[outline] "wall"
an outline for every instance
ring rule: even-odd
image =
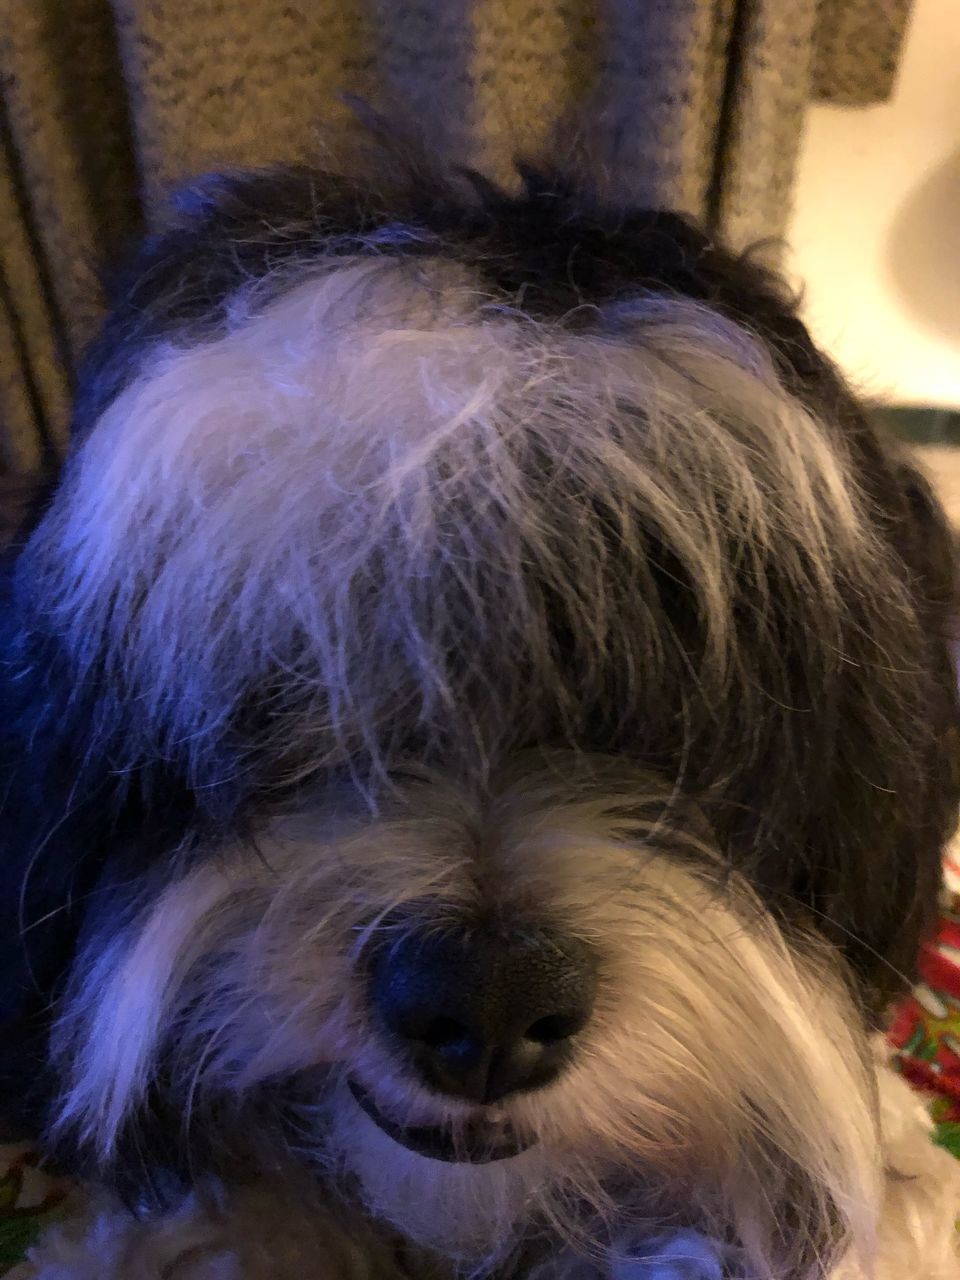
[[[865,392],[890,403],[960,408],[960,0],[916,0],[894,97],[891,102],[862,110],[819,105],[811,108],[801,156],[795,207],[789,234],[791,274],[805,284],[805,315],[814,333]]]

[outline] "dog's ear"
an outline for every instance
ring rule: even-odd
[[[903,457],[899,448],[877,439],[862,429],[862,477],[876,506],[878,523],[898,558],[914,611],[912,651],[899,639],[897,610],[890,608],[889,633],[874,635],[863,659],[847,671],[848,696],[836,734],[835,776],[816,824],[822,827],[824,839],[812,842],[819,855],[800,866],[793,892],[815,912],[814,925],[847,953],[873,1007],[880,1012],[889,998],[913,980],[921,939],[933,927],[939,895],[944,847],[956,830],[960,801],[960,719],[956,671],[957,579],[956,541],[929,482]],[[912,716],[907,716],[895,689],[907,676]]]
[[[904,513],[898,533],[904,558],[914,571],[918,593],[929,609],[931,625],[939,629],[947,640],[954,641],[959,638],[958,589],[957,535],[950,525],[946,514],[927,477],[904,459],[894,463],[896,479],[903,495]]]
[[[910,771],[908,759],[903,760],[903,789],[889,797],[878,797],[878,811],[889,813],[889,828],[877,834],[885,854],[880,859],[863,849],[862,888],[855,896],[873,917],[861,923],[855,920],[861,940],[860,963],[881,993],[896,984],[893,969],[910,976],[915,972],[919,942],[932,925],[938,903],[943,848],[956,829],[960,804],[960,712],[958,708],[956,654],[958,591],[956,539],[938,499],[925,477],[908,461],[898,444],[878,439],[887,461],[889,491],[881,494],[891,542],[899,556],[921,628],[920,650],[915,656],[918,685],[926,682],[926,751]],[[882,671],[878,670],[873,696],[879,701],[884,695]],[[866,473],[877,485],[882,472],[873,464]],[[898,751],[897,735],[893,732],[884,749]],[[906,726],[902,741],[918,740]]]
[[[181,841],[196,819],[197,800],[173,763],[152,760],[132,769],[117,769],[125,714],[112,692],[94,678],[78,684],[55,635],[43,635],[29,625],[29,576],[14,547],[0,565],[0,973],[0,1111],[9,1120],[38,1128],[54,1085],[47,1072],[47,1036],[53,1008],[73,961],[80,933],[92,911],[104,908],[114,887],[136,883],[141,874]]]
[[[765,341],[785,385],[840,442],[851,460],[855,482],[879,538],[889,547],[897,576],[908,592],[906,610],[892,602],[868,626],[854,590],[847,600],[850,628],[843,683],[838,689],[832,721],[820,712],[793,730],[830,765],[819,769],[821,784],[803,796],[817,767],[784,788],[800,802],[780,830],[804,832],[785,862],[778,848],[759,875],[811,912],[811,924],[845,951],[877,1009],[915,973],[919,941],[936,916],[943,847],[955,831],[960,803],[960,706],[957,691],[958,589],[956,540],[936,495],[896,442],[884,438],[840,373],[812,339],[780,280],[748,255],[735,258],[705,240],[686,259],[693,267],[683,287]],[[797,706],[804,706],[812,691],[797,685]],[[769,788],[769,780],[757,779],[756,795]]]
[[[130,844],[142,859],[167,836],[175,846],[201,807],[192,783],[175,758],[151,758],[130,738],[124,701],[110,680],[100,678],[95,655],[81,681],[47,618],[49,603],[30,557],[29,536],[57,497],[59,477],[55,468],[32,491],[8,495],[0,532],[13,539],[0,558],[0,938],[4,980],[0,996],[0,1077],[20,1071],[25,1082],[32,1073],[31,1055],[91,900],[109,878],[106,853],[121,847],[124,830],[138,835]],[[164,227],[141,241],[106,281],[109,307],[102,329],[82,362],[71,426],[72,445],[81,444],[114,399],[137,375],[148,352],[174,334],[199,336],[223,321],[226,300],[239,284],[283,264],[284,250],[296,242],[292,222],[315,206],[317,175],[295,169],[282,175],[217,176],[194,183],[174,198]],[[58,562],[71,554],[69,547],[52,549]]]
[[[939,853],[956,831],[960,806],[960,710],[958,706],[958,656],[960,649],[960,582],[957,535],[928,479],[914,466],[902,458],[894,463],[895,478],[903,498],[902,516],[895,537],[910,578],[926,640],[934,693],[931,706],[931,727],[934,744],[929,780],[930,796],[929,812],[915,818]],[[935,886],[921,908],[917,924],[922,933],[933,923],[942,868],[938,857]],[[908,918],[904,920],[906,946],[915,948]],[[912,974],[916,950],[904,957]]]
[[[97,722],[105,724],[112,714],[105,695],[77,698],[55,653],[36,653],[36,664],[24,663],[22,641],[6,634],[0,659],[18,678],[0,681],[0,973],[0,1112],[8,1119],[39,1130],[56,1085],[48,1071],[47,1039],[53,1015],[85,933],[94,921],[107,919],[152,876],[177,872],[171,849],[185,859],[190,832],[213,839],[213,823],[199,808],[195,794],[176,770],[161,763],[121,772],[112,767],[113,742],[90,729]],[[112,708],[118,724],[123,721],[120,708]]]
[[[14,538],[0,560],[0,951],[4,979],[0,993],[0,1091],[24,1105],[38,1079],[50,1007],[73,957],[78,934],[93,902],[101,901],[112,882],[137,873],[153,851],[176,846],[195,823],[216,823],[221,815],[213,790],[204,790],[202,803],[192,780],[175,757],[159,759],[131,737],[124,698],[110,679],[101,679],[95,654],[80,681],[55,628],[48,624],[49,603],[30,556],[29,536],[57,497],[59,477],[53,469],[39,486],[4,502],[7,536]],[[317,205],[319,175],[293,169],[283,174],[218,176],[195,183],[174,198],[164,226],[137,245],[107,280],[108,315],[81,366],[71,428],[72,445],[81,444],[114,399],[138,374],[147,353],[173,335],[199,337],[223,322],[228,298],[241,284],[282,266],[286,252],[301,244],[303,218]],[[210,761],[212,771],[233,775],[233,762]],[[71,555],[69,547],[53,548],[57,561]]]
[[[84,749],[68,728],[70,691],[54,670],[26,659],[24,638],[17,627],[12,566],[3,573],[3,596],[0,606],[0,969],[4,975],[0,994],[0,1107],[6,1115],[34,1122],[44,1094],[45,1037],[50,1005],[71,959],[76,922],[96,875],[98,839],[83,818],[89,803],[71,790],[75,751]]]

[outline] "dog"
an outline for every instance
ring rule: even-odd
[[[89,1217],[50,1233],[30,1272],[43,1277],[497,1277],[501,1280],[803,1280],[960,1275],[953,1229],[960,1193],[951,1161],[933,1148],[908,1090],[874,1059],[884,1008],[905,982],[936,903],[940,863],[958,808],[954,549],[928,485],[873,427],[857,399],[808,335],[782,282],[675,213],[624,209],[554,175],[523,170],[519,194],[391,156],[371,182],[303,168],[216,176],[190,185],[113,286],[112,309],[79,377],[70,456],[4,568],[2,723],[5,982],[0,1067],[7,1112],[42,1134],[56,1160],[100,1188]]]

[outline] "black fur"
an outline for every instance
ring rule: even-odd
[[[73,431],[80,440],[138,371],[144,352],[164,335],[216,335],[232,292],[259,279],[266,301],[320,258],[343,254],[444,255],[470,265],[502,304],[589,331],[598,303],[650,290],[699,299],[758,335],[771,351],[786,385],[853,450],[882,535],[898,558],[915,602],[913,672],[897,686],[913,711],[900,727],[901,753],[879,759],[871,741],[867,701],[885,696],[870,635],[852,636],[849,667],[825,687],[810,687],[816,637],[798,635],[785,605],[779,654],[756,650],[755,685],[771,692],[764,717],[712,726],[707,712],[682,781],[689,788],[704,787],[739,759],[736,781],[711,819],[724,843],[784,917],[812,918],[847,953],[876,1008],[910,968],[921,931],[935,903],[940,856],[960,800],[956,765],[957,703],[949,640],[955,602],[952,546],[942,515],[923,482],[883,446],[839,375],[815,347],[778,282],[749,258],[733,256],[672,212],[593,209],[563,184],[527,175],[524,193],[512,199],[467,176],[455,183],[385,176],[377,189],[305,170],[215,177],[182,193],[168,229],[149,239],[114,283],[111,313],[83,365]],[[206,778],[198,779],[175,753],[129,756],[126,738],[128,712],[105,680],[78,687],[57,636],[45,632],[34,583],[12,555],[4,569],[0,646],[0,871],[4,985],[0,1003],[0,1081],[4,1111],[39,1126],[56,1086],[45,1070],[50,1007],[71,967],[79,932],[124,886],[186,857],[247,823],[270,765],[247,756],[257,714],[233,726]],[[679,727],[649,707],[615,708],[616,672],[607,703],[587,710],[579,747],[643,756],[660,769],[678,769]],[[657,591],[673,595],[679,636],[696,652],[698,628],[668,563],[653,566]],[[749,631],[749,584],[743,584],[744,626]]]

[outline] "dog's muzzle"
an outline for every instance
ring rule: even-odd
[[[534,1144],[534,1138],[524,1138],[510,1123],[475,1121],[465,1124],[440,1126],[406,1125],[387,1116],[376,1103],[369,1091],[354,1080],[349,1080],[349,1088],[354,1100],[372,1122],[399,1145],[424,1157],[449,1163],[483,1164],[508,1159],[520,1154]]]

